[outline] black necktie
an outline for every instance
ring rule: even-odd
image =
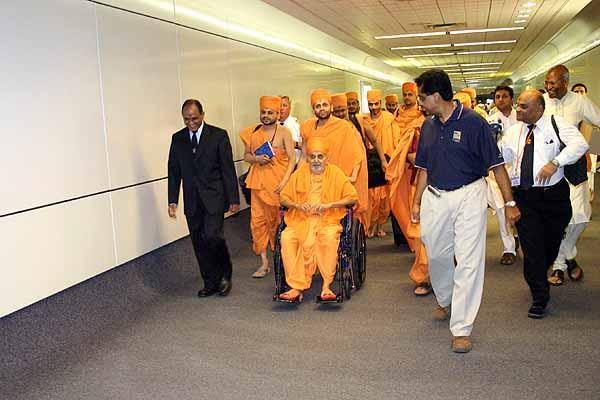
[[[195,154],[196,150],[196,149],[198,145],[198,141],[197,139],[196,132],[192,132],[191,145],[192,143],[192,149]]]
[[[532,187],[534,182],[533,172],[534,150],[534,132],[535,125],[529,125],[529,130],[526,139],[523,151],[523,154],[521,162],[520,179],[520,186],[526,190]]]

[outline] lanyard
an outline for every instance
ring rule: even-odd
[[[529,142],[535,128],[535,127],[529,132],[524,141],[522,149],[520,147],[521,137],[523,133],[525,125],[526,124],[523,124],[520,131],[518,140],[517,145],[517,161],[513,170],[513,176],[517,176],[518,173],[520,173],[520,169],[522,162],[522,158],[524,155],[524,150],[527,143]]]

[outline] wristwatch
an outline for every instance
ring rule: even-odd
[[[555,158],[551,160],[550,163],[551,163],[557,167],[557,168],[561,166],[560,165],[559,161]]]
[[[513,200],[509,201],[508,200],[505,204],[506,207],[514,207],[516,206],[516,202]]]

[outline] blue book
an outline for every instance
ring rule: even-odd
[[[255,155],[257,156],[261,155],[265,155],[270,158],[272,158],[275,154],[272,147],[270,142],[268,140],[259,147],[255,150]]]

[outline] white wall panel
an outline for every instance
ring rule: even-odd
[[[109,195],[100,195],[3,218],[0,221],[0,252],[2,259],[0,270],[0,317],[33,303],[107,270],[116,265],[114,250]]]
[[[80,1],[59,0],[50,2],[43,0],[0,1],[0,53],[2,57],[2,73],[0,77],[0,159],[2,163],[0,170],[0,214],[24,209],[106,189],[108,180],[100,94],[100,84],[96,45],[97,41],[93,4]]]
[[[142,14],[170,21],[174,21],[174,4],[173,0],[99,0],[101,3]]]
[[[168,151],[172,134],[181,127],[180,98],[175,27],[171,24],[124,12],[106,7],[98,6],[98,21],[100,41],[100,60],[102,72],[108,141],[109,162],[112,188],[119,187],[165,176]]]
[[[118,258],[117,264],[121,264],[189,234],[183,209],[183,203],[181,198],[176,220],[169,218],[167,210],[167,180],[161,180],[143,185],[116,191],[111,194],[114,213],[116,245]]]
[[[182,99],[197,98],[202,104],[206,113],[205,118],[207,122],[227,130],[233,147],[234,159],[239,159],[243,157],[243,146],[240,153],[240,145],[237,138],[237,132],[233,131],[232,114],[232,104],[230,60],[229,51],[231,41],[201,32],[186,28],[178,28],[179,39],[182,92]]]

